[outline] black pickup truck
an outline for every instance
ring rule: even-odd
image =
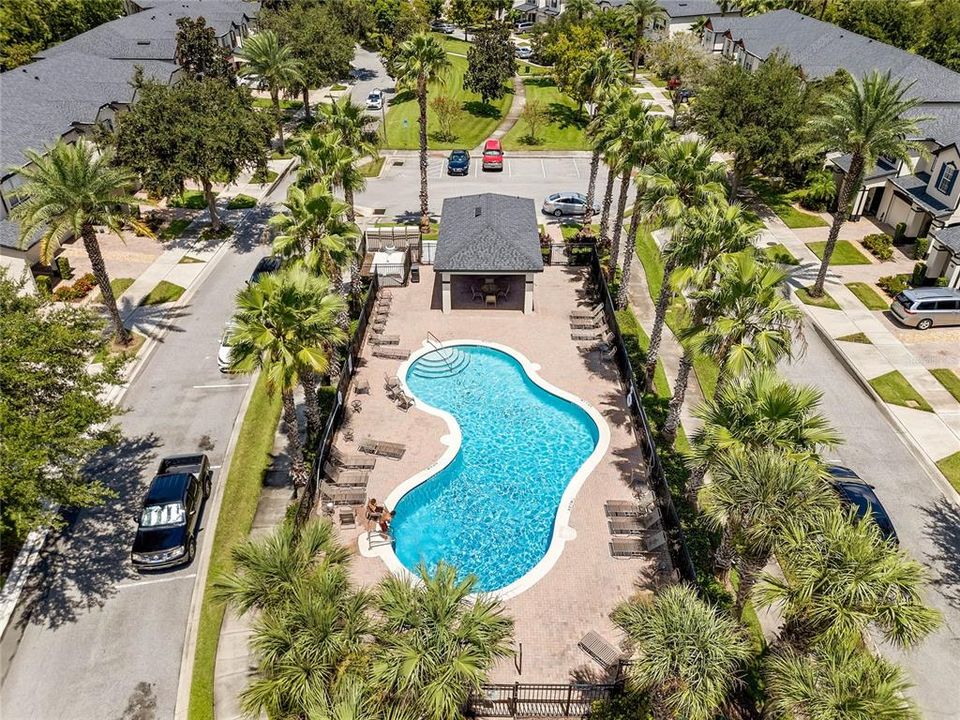
[[[163,459],[143,501],[143,506],[138,516],[138,527],[131,554],[131,560],[135,569],[158,569],[191,563],[196,553],[196,538],[202,506],[212,488],[212,472],[206,454],[171,456]]]

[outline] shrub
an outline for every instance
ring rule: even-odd
[[[947,287],[947,279],[945,276],[941,276],[936,279],[934,286],[937,287]]]
[[[40,275],[35,278],[37,288],[40,295],[44,297],[49,296],[51,292],[52,281],[50,275]]]
[[[917,262],[914,267],[911,278],[911,283],[915,288],[925,284],[927,267],[925,262]]]
[[[62,279],[67,280],[71,279],[73,276],[73,270],[69,262],[69,258],[63,255],[61,255],[56,258],[56,262],[59,275]]]
[[[894,296],[909,287],[907,280],[910,276],[902,275],[883,276],[877,280],[877,285],[889,295]]]
[[[78,300],[86,296],[96,285],[96,279],[90,272],[78,278],[71,286],[65,286],[59,287],[54,291],[52,296],[54,300],[61,301],[73,301]]]
[[[919,260],[925,259],[929,248],[929,239],[925,237],[921,238],[918,238],[915,245],[913,255],[914,259]]]
[[[881,261],[887,261],[892,259],[893,253],[893,244],[890,238],[884,233],[878,233],[865,236],[861,242],[863,246]]]
[[[832,172],[823,169],[810,172],[806,177],[804,187],[795,194],[802,208],[814,211],[825,211],[833,204],[836,193],[836,182]]]
[[[229,200],[227,207],[229,209],[245,209],[254,207],[257,203],[257,199],[245,194],[239,194]]]
[[[900,244],[903,242],[905,233],[906,224],[902,222],[897,224],[895,228],[895,232],[893,242],[895,244]]]

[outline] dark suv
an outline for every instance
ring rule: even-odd
[[[828,465],[827,470],[832,477],[832,485],[843,503],[847,506],[853,508],[858,519],[863,519],[869,512],[872,520],[878,528],[882,536],[895,544],[899,544],[898,537],[890,518],[874,491],[874,486],[870,485],[864,481],[851,469],[837,465]]]
[[[160,466],[143,501],[143,507],[138,516],[138,526],[131,554],[131,560],[135,569],[162,569],[192,562],[196,549],[196,541],[202,505],[211,492],[212,472],[206,454],[170,456],[161,461]]]
[[[469,175],[470,165],[470,157],[468,151],[464,150],[453,150],[448,157],[447,168],[448,175]]]

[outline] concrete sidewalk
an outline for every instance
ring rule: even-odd
[[[801,262],[792,273],[792,298],[814,321],[835,347],[841,359],[864,383],[893,371],[899,371],[932,408],[932,412],[883,402],[884,407],[902,426],[917,449],[934,463],[960,451],[960,404],[898,338],[882,322],[875,311],[869,311],[846,286],[839,272],[832,267],[828,273],[825,289],[840,306],[840,311],[807,305],[796,296],[795,289],[812,285],[821,261],[793,231],[774,216],[766,218],[760,244],[781,243]],[[869,343],[844,342],[837,339],[860,332],[869,339]]]

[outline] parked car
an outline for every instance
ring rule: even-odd
[[[220,340],[220,344],[218,349],[217,360],[220,371],[225,373],[230,371],[231,357],[231,333],[235,330],[236,326],[235,322],[229,321],[225,326]]]
[[[250,277],[248,284],[256,283],[262,275],[276,272],[280,269],[282,262],[281,258],[274,256],[265,256],[260,259]]]
[[[524,59],[529,59],[534,55],[532,48],[529,46],[524,45],[522,46],[517,46],[515,52],[517,58]]]
[[[451,150],[447,163],[447,175],[461,175],[465,176],[469,174],[470,162],[470,158],[468,150]]]
[[[196,537],[202,505],[212,490],[212,471],[206,454],[171,456],[163,459],[144,499],[138,518],[138,526],[131,553],[131,561],[135,569],[162,569],[192,562],[196,551]]]
[[[857,519],[863,519],[869,512],[871,520],[875,523],[883,537],[895,544],[899,544],[898,537],[890,518],[875,492],[874,487],[865,482],[852,469],[839,465],[828,465],[827,469],[832,478],[832,485],[844,504],[854,509]]]
[[[680,102],[687,102],[696,95],[695,91],[691,89],[687,88],[682,88],[678,93],[678,97]]]
[[[383,91],[379,89],[374,89],[368,94],[366,104],[366,109],[378,111],[382,109],[384,100]]]
[[[431,24],[431,29],[436,32],[447,34],[453,34],[455,31],[455,26],[449,22],[438,21]]]
[[[515,28],[516,32],[520,33],[528,31],[532,29],[535,23],[531,21],[524,21],[516,23]]]
[[[543,203],[542,210],[544,214],[560,217],[566,215],[584,215],[587,207],[585,194],[576,192],[557,192],[546,197]],[[599,207],[594,203],[594,213],[599,212]]]
[[[482,162],[482,170],[495,170],[502,171],[503,167],[503,151],[500,139],[488,139],[484,144]]]
[[[924,287],[905,290],[897,294],[890,308],[893,315],[903,324],[922,330],[926,330],[933,326],[954,325],[960,324],[960,290],[947,288]]]

